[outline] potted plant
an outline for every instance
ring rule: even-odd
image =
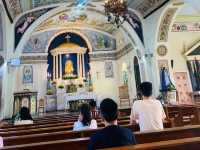
[[[53,91],[54,90],[50,89],[49,90],[48,89],[46,94],[49,95],[53,95]]]
[[[64,89],[64,84],[63,86],[62,84],[57,87],[60,89]]]

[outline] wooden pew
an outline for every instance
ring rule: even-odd
[[[199,149],[200,145],[200,137],[193,137],[195,138],[190,138],[178,139],[163,141],[159,141],[151,143],[140,144],[132,145],[121,147],[111,148],[105,150],[175,150],[173,149],[180,150],[195,150]],[[45,142],[35,143],[19,145],[11,146],[6,146],[3,148],[1,149],[6,150],[45,150],[43,149],[53,150],[57,149],[62,150],[68,149],[81,150],[86,150],[88,146],[89,142],[89,138],[80,138],[76,139],[60,140],[55,141]]]
[[[104,150],[198,150],[200,146],[200,137],[197,137],[193,138],[187,138],[175,140],[171,140],[159,142],[149,143],[133,145],[126,146],[113,148],[101,149]]]
[[[31,143],[38,142],[52,141],[56,140],[71,139],[76,138],[87,137],[92,136],[90,135],[100,129],[96,129],[96,130],[77,131],[62,131],[58,132],[44,133],[40,134],[26,135],[18,136],[6,137],[2,138],[4,139],[4,145],[15,145]],[[133,131],[138,131],[139,127],[138,125],[124,125],[124,127],[128,128]]]
[[[71,136],[71,138],[89,137],[93,133],[97,131],[98,130],[88,130],[86,131],[78,131],[80,132],[66,131],[56,132],[40,134],[28,135],[19,136],[11,137],[5,137],[4,140],[4,144],[7,145],[16,145],[28,143],[32,143],[40,141],[40,142],[57,140],[61,140],[66,139]],[[166,139],[166,137],[173,139],[176,135],[176,133],[178,137],[183,137],[192,135],[193,136],[197,136],[197,134],[200,135],[199,130],[199,128],[200,126],[189,128],[183,127],[185,128],[177,128],[176,130],[172,128],[170,128],[167,130],[162,131],[162,133],[158,132],[159,131],[153,132],[149,132],[145,133],[137,132],[135,134],[138,140],[138,142],[143,143],[143,142],[148,140],[153,142],[154,138],[150,138],[153,136],[158,137],[162,140],[162,138]],[[125,125],[124,127],[131,129],[133,131],[138,131],[139,127],[138,125]],[[163,134],[167,134],[167,136],[165,135]],[[181,134],[178,133],[182,132],[181,133]],[[193,133],[194,131],[195,133],[195,134]]]
[[[45,133],[50,132],[65,131],[71,130],[73,129],[73,125],[64,125],[60,126],[46,127],[39,128],[35,127],[37,128],[27,129],[29,130],[25,129],[20,130],[16,131],[18,130],[11,131],[13,130],[10,131],[6,131],[6,130],[0,132],[0,136],[4,137],[13,136],[17,136],[31,134]],[[129,120],[123,120],[121,121],[117,122],[121,125],[129,124]],[[99,127],[103,127],[104,125],[103,123],[99,123],[98,126]]]

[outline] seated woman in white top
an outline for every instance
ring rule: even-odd
[[[0,147],[1,149],[4,145],[3,144],[3,139],[4,138],[0,137]]]
[[[130,123],[133,124],[134,121],[138,122],[140,127],[140,131],[147,131],[158,130],[162,130],[163,128],[163,122],[166,117],[164,110],[161,103],[157,100],[153,98],[152,97],[152,84],[149,82],[143,82],[140,86],[140,91],[142,95],[142,100],[135,101],[132,107],[130,119]]]
[[[20,117],[18,121],[17,119],[14,123],[14,125],[22,125],[29,124],[33,124],[33,120],[29,110],[27,107],[22,107],[19,114],[20,114]]]
[[[96,120],[92,119],[89,105],[87,104],[82,104],[80,110],[80,114],[77,122],[74,123],[73,129],[74,131],[78,131],[88,129],[95,129],[97,128],[97,124]]]

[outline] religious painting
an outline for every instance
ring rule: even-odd
[[[11,22],[13,22],[14,19],[21,13],[22,13],[21,4],[20,5],[20,0],[3,0],[3,3],[7,13],[8,17]]]
[[[192,90],[190,84],[187,72],[175,72],[174,75],[175,82],[176,84],[176,88],[178,95],[179,103],[182,104],[193,104],[192,98],[191,95]]]
[[[172,27],[172,32],[200,32],[200,22],[175,22]]]
[[[143,33],[142,24],[139,17],[133,12],[129,10],[129,12],[127,14],[127,21],[130,25],[135,31],[142,43],[144,44],[144,40]]]
[[[110,60],[110,62],[105,62],[105,78],[113,78],[114,77],[114,73],[113,64]]]
[[[3,49],[3,26],[2,15],[1,8],[0,11],[0,51],[4,50]]]
[[[110,50],[108,51],[116,50],[116,39],[115,39],[112,37],[99,32],[97,32],[86,30],[88,31],[85,31],[87,35],[89,38],[90,42],[91,42],[93,47],[93,51],[103,51]]]
[[[177,8],[169,8],[166,12],[162,18],[161,23],[159,28],[158,41],[159,42],[167,42],[168,38],[168,34],[170,26],[172,22],[172,20],[177,10]]]
[[[88,26],[92,28],[96,29],[112,34],[117,30],[117,27],[109,23],[105,20],[105,16],[94,10],[88,9],[81,13],[82,14],[77,14],[74,12],[75,14],[73,15],[69,15],[73,12],[70,11],[72,10],[68,8],[66,10],[56,14],[50,17],[40,24],[35,30],[37,33],[37,31],[41,31],[52,28],[62,28],[60,27],[67,28],[75,27],[79,27],[81,26],[82,28],[87,27],[88,29]],[[97,16],[99,17],[94,17]]]
[[[159,45],[157,49],[157,54],[162,57],[166,56],[167,55],[167,51],[168,51],[166,46],[164,45]]]
[[[133,1],[132,6],[136,7],[135,9],[145,18],[149,16],[153,11],[154,13],[154,9],[155,10],[169,1],[170,0],[142,0],[140,1]]]
[[[38,7],[52,4],[65,3],[70,1],[72,0],[32,0],[32,7],[34,8]]]
[[[45,53],[45,51],[47,47],[48,43],[50,40],[54,35],[55,34],[61,30],[54,30],[52,31],[48,31],[42,32],[38,34],[33,34],[31,35],[29,40],[28,40],[23,48],[23,53]]]
[[[55,8],[55,7],[51,8],[48,8],[42,9],[32,12],[27,13],[20,17],[18,21],[16,22],[15,29],[15,48],[16,48],[20,41],[22,37],[29,27],[40,17],[52,9]]]
[[[30,66],[26,65],[25,67],[24,65],[23,72],[23,84],[26,84],[33,83],[33,68],[30,64]]]

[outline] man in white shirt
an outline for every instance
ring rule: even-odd
[[[135,101],[132,107],[130,119],[130,123],[133,124],[134,121],[138,122],[140,127],[140,131],[147,131],[158,130],[162,130],[163,128],[163,122],[166,117],[164,110],[161,103],[157,100],[152,97],[152,84],[149,82],[143,82],[140,86],[140,91],[142,95],[142,100]]]

